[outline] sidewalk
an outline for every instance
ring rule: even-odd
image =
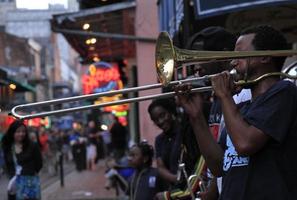
[[[74,169],[72,172],[65,176],[64,183],[64,187],[62,188],[60,187],[60,183],[61,182],[57,181],[46,188],[42,189],[42,200],[83,200],[105,200],[110,199],[108,200],[116,199],[115,190],[106,190],[104,187],[106,179],[105,180],[104,173],[105,169],[104,165],[104,161],[100,161],[97,166],[97,169],[93,171],[86,171],[78,172]]]

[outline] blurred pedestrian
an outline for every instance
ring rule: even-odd
[[[87,157],[86,159],[87,153],[86,147],[87,143],[87,138],[83,137],[78,131],[75,131],[70,135],[69,140],[70,138],[70,143],[72,150],[73,157],[77,171],[81,171],[86,169],[87,167]]]
[[[116,117],[114,117],[114,122],[111,127],[110,131],[111,135],[111,140],[114,158],[117,160],[118,160],[124,157],[127,148],[128,140],[128,133],[126,127],[125,127],[120,123],[118,118]]]
[[[41,199],[40,184],[38,173],[42,167],[42,159],[41,152],[37,144],[32,142],[29,137],[26,125],[21,121],[17,120],[12,123],[8,129],[3,139],[2,143],[4,152],[4,156],[6,164],[9,177],[11,178],[9,183],[8,190],[8,199],[11,200],[15,199],[18,200],[37,200]]]

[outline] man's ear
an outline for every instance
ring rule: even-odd
[[[263,64],[265,64],[270,63],[272,58],[270,57],[266,57],[268,56],[264,57],[261,57],[261,58],[260,62]]]

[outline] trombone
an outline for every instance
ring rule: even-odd
[[[173,73],[176,66],[184,64],[190,65],[190,64],[209,61],[219,61],[242,58],[267,56],[274,57],[284,57],[297,54],[296,50],[259,51],[242,51],[238,52],[230,51],[197,51],[180,49],[174,46],[167,32],[161,32],[157,40],[155,55],[155,62],[157,74],[160,83],[135,87],[112,91],[94,94],[83,95],[45,101],[18,105],[12,108],[11,115],[18,119],[22,120],[61,114],[86,110],[96,108],[129,103],[161,98],[166,98],[174,96],[176,92],[169,92],[165,93],[125,99],[94,105],[89,105],[50,111],[44,111],[39,113],[27,114],[22,114],[21,109],[55,105],[70,102],[79,101],[96,98],[104,96],[109,96],[134,92],[159,88],[166,86],[174,86],[181,83],[192,83],[196,81],[204,81],[210,79],[213,75],[209,75],[201,77],[197,77],[176,81],[172,81]],[[290,79],[297,79],[297,77],[284,73],[276,72],[274,73],[265,74],[257,79],[248,81],[242,79],[234,84],[242,86],[256,83],[260,80],[269,76],[277,76],[286,77]],[[205,86],[207,87],[193,88],[190,92],[203,92],[212,90],[212,86]]]

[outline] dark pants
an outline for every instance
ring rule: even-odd
[[[8,200],[16,200],[16,195],[14,195],[8,194]],[[38,200],[36,199],[31,199],[27,198],[29,199],[24,199],[27,200]]]

